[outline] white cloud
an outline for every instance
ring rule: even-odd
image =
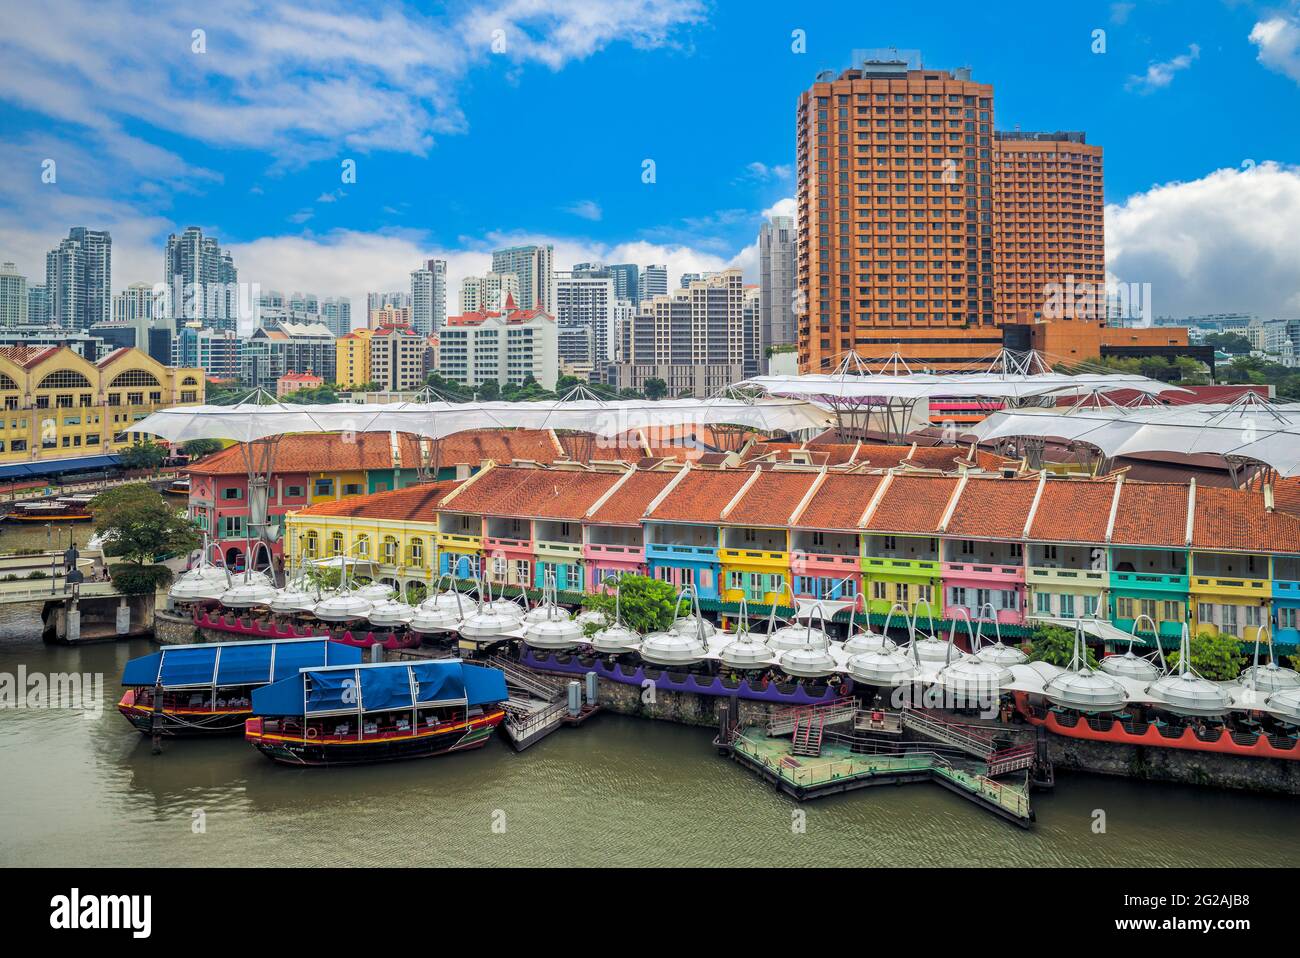
[[[1200,49],[1197,43],[1191,43],[1186,53],[1164,62],[1153,62],[1149,65],[1145,74],[1130,76],[1125,89],[1136,90],[1141,93],[1149,93],[1169,86],[1177,73],[1189,69],[1194,61],[1199,58]]]
[[[793,217],[797,216],[797,208],[795,199],[792,197],[787,197],[781,199],[771,206],[762,211],[762,218],[767,219],[776,216],[786,216]]]
[[[437,135],[464,131],[466,124],[456,99],[461,80],[471,69],[537,63],[554,70],[622,40],[642,48],[672,44],[679,28],[704,19],[700,0],[608,0],[599,4],[578,0],[484,0],[447,15],[430,15],[391,6],[322,6],[252,0],[200,5],[174,3],[144,7],[129,0],[45,0],[39,15],[4,24],[0,34],[0,97],[53,119],[100,130],[128,119],[220,147],[261,147],[289,162],[304,162],[344,147],[426,153]],[[492,30],[504,30],[506,49],[502,55],[491,52]],[[191,32],[205,30],[205,52],[192,52]],[[11,5],[3,18],[12,21],[16,11]]]
[[[788,164],[769,165],[759,161],[754,161],[746,165],[746,174],[744,178],[766,182],[775,179],[786,179],[790,177],[792,172],[792,166]]]
[[[592,200],[581,200],[566,208],[565,211],[581,218],[593,221],[599,221],[602,217],[602,210],[598,203]]]
[[[1106,207],[1107,261],[1110,273],[1123,282],[1150,283],[1155,314],[1176,316],[1241,311],[1260,313],[1264,317],[1290,318],[1300,316],[1300,245],[1295,242],[1295,224],[1300,221],[1300,167],[1265,162],[1250,169],[1221,169],[1195,181],[1165,184]]]
[[[1257,60],[1269,69],[1300,83],[1300,17],[1295,14],[1277,14],[1255,24],[1249,36],[1249,41],[1258,47]]]
[[[1133,2],[1115,2],[1110,5],[1110,18],[1111,22],[1117,25],[1123,25],[1127,23],[1129,17],[1135,6]]]

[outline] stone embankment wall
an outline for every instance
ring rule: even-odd
[[[1057,768],[1139,779],[1226,788],[1300,795],[1300,761],[1231,756],[1215,753],[1089,741],[1048,735],[1049,757]]]
[[[181,645],[224,640],[200,635],[189,615],[177,615],[158,608],[154,615],[154,638],[160,645]]]
[[[696,726],[716,727],[718,709],[730,701],[720,697],[627,684],[600,678],[598,686],[599,703],[605,708],[617,713]],[[769,714],[780,707],[769,703],[738,699],[738,719],[743,724],[765,725]]]

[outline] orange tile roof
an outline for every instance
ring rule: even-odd
[[[804,528],[842,530],[856,530],[858,523],[884,477],[880,474],[828,474],[798,520],[797,527]]]
[[[30,369],[36,365],[48,355],[58,351],[59,347],[54,346],[42,347],[16,346],[0,347],[0,355],[19,366]]]
[[[443,504],[445,511],[482,515],[581,520],[598,499],[616,483],[622,474],[617,472],[592,472],[574,469],[546,469],[500,466],[483,473],[451,500]]]
[[[1254,490],[1237,490],[1219,487],[1198,486],[1195,495],[1195,510],[1192,541],[1194,547],[1203,550],[1227,550],[1257,552],[1300,552],[1300,517],[1287,512],[1267,512],[1262,492]]]
[[[1044,487],[1028,538],[1039,541],[1057,542],[1104,543],[1116,485],[1114,481],[1065,481],[1049,479]]]
[[[777,527],[786,526],[793,511],[810,489],[817,476],[816,472],[779,472],[771,470],[763,470],[723,521],[730,525],[741,525]]]
[[[494,429],[461,432],[444,437],[440,442],[439,456],[442,464],[478,464],[487,459],[500,463],[506,463],[516,459],[530,460],[550,464],[564,457],[563,448],[551,430],[520,429]]]
[[[1300,477],[1280,478],[1274,484],[1274,495],[1276,508],[1280,511],[1300,515]]]
[[[718,523],[722,521],[721,512],[752,474],[747,470],[710,470],[692,469],[648,518],[659,521]]]
[[[747,451],[742,460],[746,463],[759,462],[804,462],[814,465],[841,465],[850,462],[855,444],[826,444],[811,447],[792,442],[765,441],[753,444]]]
[[[434,521],[437,503],[458,485],[459,481],[443,481],[409,486],[402,489],[352,497],[312,505],[296,512],[301,516],[336,516],[409,521]]]
[[[935,535],[949,500],[959,480],[955,477],[895,474],[867,526],[868,530],[874,532]],[[864,512],[868,503],[863,503]]]
[[[393,457],[389,434],[383,433],[357,433],[347,438],[342,434],[297,434],[280,438],[275,454],[274,469],[277,473],[333,472],[393,468]],[[191,475],[242,475],[247,472],[243,444],[236,443],[185,469]],[[420,462],[415,437],[404,433],[399,438],[400,455],[403,466],[414,467]]]
[[[638,470],[619,486],[617,490],[586,520],[591,523],[618,525],[634,525],[639,523],[650,503],[676,475],[676,471],[660,470],[649,471]]]
[[[967,482],[945,531],[950,536],[1008,539],[1021,538],[1039,482],[1037,478],[1010,479],[972,477]]]
[[[557,434],[557,439],[568,456],[575,461],[613,461],[634,462],[646,456],[647,447],[636,430],[616,436],[609,437],[580,433],[565,433]]]
[[[279,441],[274,466],[277,473],[302,473],[389,469],[394,467],[389,433],[358,433],[346,440],[343,434],[301,434],[285,436]],[[480,430],[453,434],[441,440],[437,454],[439,466],[466,465],[476,466],[487,459],[499,462],[517,459],[529,459],[550,463],[560,458],[560,450],[550,430]],[[192,475],[244,475],[246,467],[242,444],[235,444],[186,469]],[[417,468],[420,462],[418,438],[410,434],[400,434],[398,443],[402,468]]]
[[[1189,486],[1184,484],[1165,483],[1125,482],[1121,491],[1112,537],[1112,545],[1148,546],[1176,548],[1185,548],[1187,511]]]

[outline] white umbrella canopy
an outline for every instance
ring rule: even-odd
[[[371,625],[378,627],[398,627],[406,625],[411,621],[417,611],[416,607],[391,599],[385,599],[374,603],[366,616]]]
[[[196,578],[180,578],[170,588],[168,594],[173,601],[190,602],[208,600],[219,600],[230,588],[224,581]]]
[[[300,612],[312,612],[320,600],[312,593],[304,589],[289,587],[278,591],[270,603],[270,607],[273,612],[284,614],[290,614]]]

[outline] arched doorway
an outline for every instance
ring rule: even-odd
[[[241,549],[235,546],[231,546],[225,552],[225,564],[227,568],[233,572],[242,571],[243,565],[243,553]]]

